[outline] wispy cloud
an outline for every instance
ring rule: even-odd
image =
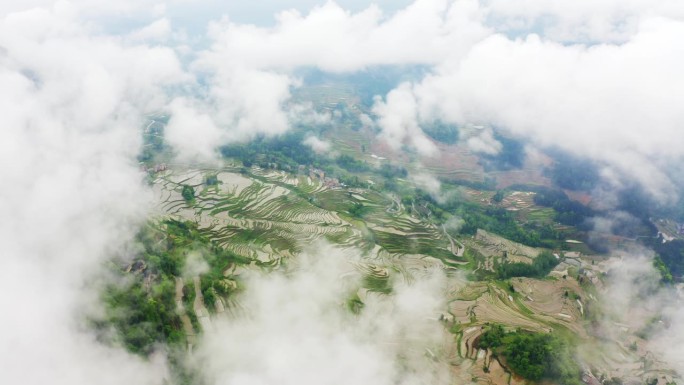
[[[447,361],[434,362],[429,352],[439,355],[445,342],[445,329],[438,320],[445,303],[446,282],[444,272],[437,270],[416,277],[411,285],[400,279],[394,280],[394,294],[389,296],[368,292],[362,294],[364,305],[358,316],[348,310],[348,301],[359,293],[362,276],[354,265],[361,261],[354,251],[344,252],[327,245],[316,245],[303,253],[287,272],[269,274],[268,278],[253,275],[246,283],[246,292],[237,299],[241,314],[231,319],[216,322],[212,332],[207,332],[194,358],[197,366],[214,384],[350,384],[447,384],[450,378]]]
[[[164,360],[144,361],[121,350],[100,344],[84,325],[83,313],[98,306],[86,285],[103,261],[120,250],[133,233],[137,223],[145,218],[149,196],[142,184],[135,157],[140,148],[140,125],[146,112],[164,107],[167,99],[163,88],[184,81],[185,76],[173,51],[166,48],[124,44],[116,37],[96,35],[72,13],[57,9],[35,9],[2,17],[0,23],[0,106],[3,112],[0,118],[0,177],[8,187],[0,200],[0,240],[4,248],[0,273],[1,306],[6,310],[0,324],[6,332],[0,339],[0,357],[4,363],[0,378],[1,383],[106,384],[161,384],[167,376]]]
[[[122,247],[147,214],[147,192],[134,159],[140,148],[140,128],[146,113],[165,111],[171,114],[166,138],[183,160],[213,158],[217,146],[262,135],[278,135],[290,129],[291,90],[301,84],[292,71],[299,67],[315,67],[324,71],[351,72],[378,65],[422,64],[432,68],[423,80],[400,85],[375,103],[382,140],[414,146],[425,157],[436,151],[419,126],[432,118],[457,124],[489,123],[542,146],[555,145],[575,154],[599,160],[620,177],[638,181],[655,196],[667,200],[675,190],[673,174],[681,173],[684,148],[681,144],[684,53],[684,8],[680,1],[582,1],[568,2],[524,0],[501,2],[420,0],[390,15],[373,5],[353,13],[331,1],[306,13],[291,10],[276,14],[275,25],[259,27],[240,23],[217,12],[199,46],[169,14],[179,2],[83,0],[8,2],[0,4],[0,178],[2,182],[0,240],[4,247],[0,277],[3,334],[0,338],[1,383],[160,384],[167,374],[161,360],[144,361],[115,348],[102,346],[78,323],[81,311],[95,305],[84,284],[100,263]],[[255,282],[247,294],[255,324],[267,330],[263,336],[246,321],[236,320],[205,345],[210,371],[241,382],[308,383],[329,370],[341,380],[356,372],[358,383],[412,383],[425,378],[422,367],[398,367],[397,354],[419,355],[438,332],[423,318],[433,311],[435,285],[397,287],[396,298],[368,297],[366,314],[349,320],[336,311],[324,314],[293,311],[302,308],[333,308],[342,300],[335,275],[329,284],[317,278],[326,271],[314,262],[312,272]],[[482,136],[473,146],[487,153],[497,145]],[[243,357],[265,358],[263,373]],[[235,358],[234,362],[212,358],[211,351]],[[283,368],[281,358],[292,358],[292,366]],[[316,341],[334,342],[324,351]],[[289,317],[287,326],[277,323],[279,316]],[[263,349],[271,341],[278,341],[274,349]],[[673,320],[681,314],[672,308]]]

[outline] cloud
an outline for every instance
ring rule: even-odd
[[[642,23],[638,33],[622,45],[606,44],[591,46],[561,44],[532,35],[525,38],[512,40],[501,35],[493,35],[477,44],[458,65],[446,64],[411,88],[420,110],[430,110],[445,121],[463,124],[470,122],[484,122],[503,128],[540,146],[558,146],[574,154],[597,160],[610,166],[624,176],[640,183],[657,198],[664,199],[673,192],[673,184],[668,176],[667,165],[680,163],[684,155],[684,150],[671,139],[678,136],[684,117],[678,107],[684,100],[684,78],[677,73],[684,62],[682,43],[674,37],[684,33],[684,22],[663,19],[650,19]],[[408,88],[403,86],[396,89],[403,92]]]
[[[465,50],[471,43],[484,37],[486,29],[477,20],[478,9],[474,1],[450,3],[446,1],[420,0],[389,16],[384,15],[378,7],[370,6],[356,13],[350,12],[333,2],[315,7],[305,15],[294,9],[282,11],[276,15],[276,25],[267,27],[236,23],[227,16],[209,25],[208,32],[209,48],[196,53],[189,69],[202,81],[193,87],[199,89],[197,101],[191,103],[199,110],[196,115],[206,114],[213,123],[206,121],[202,130],[220,138],[221,143],[246,141],[258,135],[272,136],[282,134],[290,128],[287,118],[298,105],[290,103],[291,89],[301,84],[293,74],[297,68],[312,67],[331,72],[351,72],[378,65],[436,64],[448,57]],[[418,127],[411,127],[410,117],[406,115],[402,128],[388,121],[389,130],[408,132],[384,135],[394,144],[408,136],[412,145],[422,154],[435,153],[435,146]],[[387,114],[393,113],[401,95],[388,95]],[[204,146],[200,146],[195,156],[205,158],[211,154]],[[190,131],[186,136],[192,136],[197,125],[186,125]],[[185,146],[180,152],[189,154],[193,147]]]
[[[415,150],[422,156],[428,156],[435,155],[438,151],[437,147],[426,135],[420,127],[417,103],[412,91],[409,83],[404,83],[389,93],[385,100],[376,99],[373,108],[373,113],[378,116],[378,125],[381,129],[381,133],[377,136],[384,141],[395,151],[400,151],[406,145]]]
[[[684,8],[675,0],[636,0],[632,1],[606,0],[597,1],[583,0],[570,2],[558,1],[530,0],[511,1],[499,0],[482,1],[483,12],[487,15],[488,24],[500,31],[515,34],[536,32],[556,41],[569,42],[601,43],[605,42],[620,43],[628,41],[637,31],[642,20],[648,17],[666,17],[684,19]]]
[[[0,356],[3,360],[2,383],[53,384],[111,383],[154,384],[163,382],[168,374],[161,357],[146,362],[120,349],[101,345],[82,323],[83,313],[97,306],[86,286],[101,262],[123,248],[147,213],[149,193],[142,185],[135,158],[140,148],[140,126],[146,114],[162,111],[172,114],[165,134],[182,161],[213,159],[217,145],[287,132],[297,109],[290,99],[292,88],[302,85],[292,71],[300,67],[315,67],[328,72],[352,72],[379,65],[423,64],[432,68],[422,82],[404,83],[375,101],[380,137],[400,151],[405,145],[422,156],[433,156],[438,150],[420,129],[422,123],[436,118],[458,124],[482,121],[544,146],[556,146],[607,165],[604,174],[637,180],[655,196],[666,201],[675,189],[672,175],[681,172],[684,149],[680,144],[684,82],[683,9],[680,1],[578,1],[568,4],[555,1],[458,1],[420,0],[389,16],[373,5],[355,14],[330,1],[306,14],[291,10],[279,13],[273,26],[259,27],[224,18],[209,25],[204,49],[181,41],[166,5],[153,1],[69,1],[4,2],[0,7],[0,145],[0,176],[4,186],[0,204],[3,265],[0,271],[0,303],[8,315],[1,318]],[[425,363],[425,350],[442,342],[440,325],[425,320],[441,306],[439,274],[410,286],[396,281],[394,297],[369,295],[362,313],[355,317],[340,311],[357,275],[346,281],[339,276],[350,269],[343,258],[332,267],[310,261],[287,276],[252,280],[244,299],[252,318],[221,323],[199,352],[214,378],[239,383],[302,383],[340,381],[359,383],[435,383],[445,378],[441,364]],[[486,131],[467,142],[473,150],[489,153],[497,149],[493,136]],[[680,341],[681,311],[666,308],[674,322],[673,341]],[[659,346],[673,358],[682,356],[676,347]],[[417,181],[434,188],[434,180],[419,177]],[[622,292],[637,297],[640,291],[621,287]],[[614,301],[625,306],[631,299]]]
[[[197,250],[195,251],[189,252],[186,256],[185,262],[183,266],[183,270],[182,275],[185,279],[192,278],[208,272],[210,268],[203,255],[203,251]]]
[[[1,383],[51,384],[161,384],[167,376],[164,361],[159,356],[147,362],[118,348],[101,345],[84,324],[83,314],[98,306],[87,286],[102,262],[120,250],[132,236],[137,224],[145,219],[150,196],[144,186],[135,159],[140,147],[140,127],[144,114],[162,107],[166,102],[164,88],[183,81],[185,77],[173,52],[166,48],[122,44],[121,39],[93,34],[69,12],[56,9],[35,9],[0,17],[0,108],[4,112],[0,117],[0,177],[10,188],[5,189],[0,200],[0,239],[3,249],[0,289],[4,294],[0,301],[7,314],[0,318],[0,325],[6,332],[0,337]]]
[[[363,299],[365,305],[357,316],[348,310],[347,301],[355,295],[363,278],[354,264],[362,263],[355,254],[323,245],[318,245],[303,253],[288,271],[271,273],[268,277],[254,276],[247,280],[246,291],[237,299],[244,310],[243,315],[215,323],[214,331],[207,333],[195,354],[198,365],[212,384],[350,384],[392,384],[449,383],[448,363],[434,362],[429,356],[428,349],[438,355],[445,340],[445,331],[438,318],[446,303],[444,299],[445,277],[441,271],[434,271],[419,277],[410,285],[400,280],[394,281],[394,292],[391,296],[369,293]]]
[[[326,153],[330,150],[331,145],[329,141],[322,140],[315,136],[308,136],[302,143],[309,146],[313,149],[312,150],[319,154]]]
[[[652,252],[644,250],[632,250],[615,253],[620,257],[613,257],[606,264],[608,275],[600,297],[601,315],[601,333],[611,338],[625,348],[636,341],[638,356],[654,358],[650,371],[630,370],[629,366],[609,367],[600,368],[627,380],[631,378],[642,381],[659,372],[664,375],[673,369],[681,373],[684,369],[681,345],[684,340],[684,314],[681,309],[684,302],[681,292],[675,287],[660,285],[660,275],[652,265]],[[614,356],[624,358],[624,351],[605,349]],[[643,340],[639,335],[648,337]]]
[[[176,158],[182,162],[205,161],[211,161],[217,157],[217,148],[225,139],[225,134],[214,122],[213,118],[207,113],[200,112],[198,108],[194,106],[192,101],[181,97],[172,101],[167,108],[171,117],[164,131],[164,138],[176,151]]]
[[[489,155],[497,155],[502,148],[502,144],[494,138],[493,130],[489,126],[476,131],[466,140],[466,144],[470,150],[476,153],[481,153]]]
[[[169,38],[172,32],[171,22],[166,18],[161,18],[139,29],[132,32],[127,36],[134,41],[163,41]]]
[[[417,186],[423,189],[429,193],[432,197],[439,201],[443,200],[442,196],[441,185],[440,181],[436,177],[431,174],[427,172],[423,172],[419,173],[411,173],[408,178]]]
[[[366,67],[376,65],[418,63],[437,63],[462,45],[461,41],[479,37],[484,29],[466,18],[459,11],[477,12],[472,1],[450,5],[447,1],[419,0],[387,18],[376,5],[352,14],[334,2],[329,2],[313,8],[306,16],[295,10],[283,11],[276,16],[277,24],[272,27],[257,27],[253,25],[233,23],[228,19],[212,24],[210,32],[214,43],[213,50],[224,57],[230,57],[245,67],[264,69],[292,69],[304,66],[313,66],[325,71],[335,72],[360,70]]]
[[[292,103],[286,107],[289,115],[288,117],[291,124],[312,126],[317,127],[326,126],[331,124],[334,115],[327,111],[318,111],[314,108],[313,104],[309,102],[303,103]]]
[[[301,84],[292,73],[296,68],[311,67],[333,72],[353,72],[373,66],[419,64],[433,67],[422,82],[400,85],[376,104],[381,135],[395,150],[406,144],[423,156],[434,156],[437,148],[422,132],[420,124],[437,119],[464,124],[471,122],[489,123],[530,139],[540,146],[559,145],[565,150],[606,163],[623,176],[639,181],[656,197],[666,201],[675,189],[669,169],[680,163],[683,154],[673,140],[681,123],[682,77],[677,75],[682,63],[681,43],[676,37],[683,31],[684,10],[680,2],[669,0],[623,2],[614,0],[565,2],[532,0],[502,1],[473,1],[419,0],[389,15],[374,5],[353,13],[333,1],[311,8],[312,3],[296,3],[292,9],[278,12],[273,25],[257,26],[238,22],[217,12],[206,37],[206,49],[195,50],[184,41],[175,42],[190,62],[188,69],[196,80],[185,85],[179,116],[201,116],[197,124],[176,124],[177,138],[189,138],[200,132],[220,143],[245,141],[260,135],[278,135],[290,129],[290,91]],[[150,22],[130,34],[130,38],[159,42],[177,34],[170,30],[170,19],[163,13],[188,6],[174,1],[161,10],[146,2],[137,5],[127,2],[108,8],[96,0],[56,5],[55,11],[72,18],[98,13],[124,15],[144,10]],[[209,158],[215,150],[203,143],[195,147],[174,141],[183,158]],[[468,143],[476,152],[493,153],[497,144],[484,134]],[[33,34],[48,33],[40,24],[23,23]],[[189,133],[178,133],[185,126]]]
[[[245,142],[260,136],[275,136],[287,132],[290,127],[288,114],[284,106],[290,96],[289,88],[295,82],[289,76],[271,72],[235,67],[210,53],[206,53],[192,64],[197,76],[209,79],[211,84],[201,98],[190,95],[180,96],[166,107],[170,115],[165,137],[178,154],[179,160],[184,162],[197,160],[208,161],[217,159],[217,148],[223,144]],[[201,89],[200,84],[191,83],[187,86],[191,89]]]

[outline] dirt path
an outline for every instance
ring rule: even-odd
[[[190,319],[186,312],[185,308],[183,304],[183,293],[184,283],[182,279],[178,277],[175,277],[175,295],[176,309],[178,313],[182,323],[184,332],[185,332],[188,351],[192,352],[192,348],[196,343],[197,336]]]
[[[463,256],[465,250],[465,246],[460,242],[456,240],[448,234],[444,225],[443,223],[442,225],[442,229],[444,233],[445,237],[446,236],[450,243],[450,250],[454,256],[459,257],[463,257]]]
[[[201,292],[201,284],[199,276],[195,276],[193,279],[195,291],[195,298],[193,304],[193,309],[203,330],[206,331],[211,330],[211,321],[209,317],[209,312],[205,306],[203,296]]]

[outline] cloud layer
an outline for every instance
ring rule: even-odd
[[[256,276],[246,281],[246,292],[238,300],[242,314],[229,320],[216,323],[213,331],[208,331],[194,358],[197,365],[211,383],[239,385],[349,384],[449,384],[449,373],[447,363],[433,361],[429,354],[440,354],[446,337],[444,327],[437,319],[445,305],[445,277],[442,271],[434,271],[424,277],[419,277],[410,285],[400,281],[395,282],[393,295],[389,296],[370,293],[363,299],[365,304],[359,315],[354,315],[348,308],[347,302],[358,292],[362,277],[352,263],[358,262],[358,256],[323,245],[318,245],[300,255],[294,267],[283,273],[271,273],[268,277]]]
[[[593,46],[565,45],[532,35],[523,39],[512,40],[502,35],[494,35],[477,44],[457,66],[444,66],[413,88],[421,110],[433,111],[444,120],[456,123],[485,122],[508,130],[541,146],[557,146],[571,153],[596,160],[641,183],[660,198],[674,190],[667,169],[670,165],[681,163],[684,151],[674,138],[679,137],[684,117],[679,107],[684,101],[684,79],[677,71],[684,63],[684,45],[675,37],[684,33],[684,22],[663,19],[650,19],[642,23],[637,33],[626,43],[619,45],[606,44]]]
[[[164,87],[183,80],[184,75],[174,54],[170,49],[125,44],[118,38],[96,35],[67,9],[56,6],[54,10],[38,9],[8,15],[0,19],[0,127],[0,177],[5,185],[0,202],[0,238],[3,248],[0,276],[0,303],[4,310],[0,325],[6,331],[0,339],[0,357],[4,363],[0,378],[1,383],[51,384],[161,384],[166,376],[164,360],[144,361],[121,350],[102,345],[85,329],[83,314],[97,306],[85,285],[97,272],[104,260],[120,250],[135,230],[134,224],[145,218],[147,197],[135,159],[140,147],[140,125],[147,110],[155,110],[165,105]]]
[[[420,0],[390,15],[373,5],[353,13],[330,1],[306,13],[290,10],[278,14],[274,26],[244,25],[218,12],[203,37],[188,36],[166,13],[179,2],[35,1],[0,5],[0,176],[4,186],[0,201],[0,239],[4,247],[0,272],[0,303],[6,311],[0,320],[1,383],[50,384],[158,384],[167,376],[162,360],[143,361],[119,349],[102,346],[82,327],[82,312],[95,306],[85,284],[102,261],[121,250],[147,212],[148,195],[134,158],[140,150],[140,132],[146,114],[164,111],[171,115],[166,137],[182,161],[213,159],[217,145],[286,132],[292,120],[291,90],[302,83],[293,72],[303,66],[334,72],[352,72],[379,65],[421,64],[432,68],[428,76],[414,83],[405,83],[375,100],[381,137],[398,149],[405,145],[428,157],[437,151],[419,127],[436,119],[457,124],[491,124],[542,146],[558,146],[574,154],[595,159],[624,177],[639,182],[664,201],[674,193],[673,166],[681,168],[683,158],[684,96],[684,6],[678,0],[596,1],[473,1]],[[398,287],[394,300],[370,297],[360,318],[346,318],[336,311],[347,288],[334,286],[344,269],[325,269],[313,262],[312,271],[266,281],[255,280],[247,296],[253,323],[239,319],[217,331],[216,339],[206,343],[206,363],[219,380],[237,384],[302,383],[321,382],[322,373],[335,373],[340,381],[357,372],[356,383],[415,383],[428,375],[443,379],[440,367],[426,374],[416,367],[397,367],[398,355],[424,355],[422,343],[437,343],[438,333],[424,319],[435,308],[435,281],[427,280],[425,286]],[[485,153],[497,150],[491,134],[483,133],[469,145]],[[318,341],[333,342],[334,350],[322,349]],[[213,351],[225,355],[219,361],[211,357]],[[285,331],[279,317],[288,321]]]
[[[424,156],[433,156],[438,151],[420,128],[437,120],[460,125],[489,124],[544,147],[558,147],[582,157],[588,157],[611,168],[619,179],[637,181],[659,200],[667,201],[676,191],[670,169],[684,158],[683,148],[676,143],[684,120],[680,107],[684,99],[684,77],[679,74],[684,60],[681,36],[684,31],[684,6],[674,1],[597,2],[579,1],[571,5],[555,1],[457,1],[419,0],[394,14],[385,14],[375,6],[353,13],[330,1],[304,14],[294,10],[278,13],[274,26],[243,25],[227,18],[211,24],[209,30],[210,48],[199,52],[190,69],[210,79],[201,111],[212,118],[203,129],[223,141],[246,140],[258,134],[278,134],[288,130],[287,105],[291,88],[301,85],[292,70],[314,67],[324,71],[348,73],[379,65],[425,65],[433,68],[423,80],[399,85],[386,95],[379,95],[374,107],[381,130],[380,138],[398,150],[405,145]],[[495,152],[497,145],[486,137],[470,142],[476,151]]]
[[[660,275],[653,266],[651,252],[644,250],[615,253],[620,256],[613,258],[606,263],[609,275],[605,281],[606,286],[601,293],[601,332],[616,341],[625,348],[635,342],[638,346],[637,351],[641,357],[658,357],[651,370],[673,369],[680,373],[684,370],[682,343],[684,339],[684,298],[680,290],[673,286],[664,286],[660,284]],[[628,365],[616,365],[619,367],[606,367],[613,375],[628,378],[640,374]],[[612,354],[624,357],[624,353],[616,349]],[[647,339],[636,337],[646,335]]]

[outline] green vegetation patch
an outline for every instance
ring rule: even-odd
[[[575,358],[575,349],[567,339],[555,333],[533,333],[520,330],[512,332],[506,332],[501,324],[486,325],[486,329],[477,342],[479,348],[489,349],[497,357],[503,359],[499,361],[514,373],[526,379],[535,381],[550,380],[566,385],[581,385],[581,370]]]
[[[199,229],[195,223],[169,220],[157,224],[149,224],[142,229],[137,236],[137,241],[142,250],[133,262],[111,264],[112,271],[124,284],[113,283],[106,286],[101,294],[105,308],[105,314],[101,319],[93,320],[94,325],[102,332],[114,328],[113,342],[119,343],[131,352],[145,356],[149,355],[156,345],[163,344],[172,347],[180,347],[185,340],[186,334],[176,302],[176,279],[181,276],[189,252],[200,253],[209,266],[209,270],[200,276],[201,290],[209,310],[213,310],[217,297],[229,297],[239,286],[224,274],[232,264],[245,264],[252,261],[218,247]],[[185,311],[191,322],[195,333],[199,330],[199,324],[192,305],[195,294],[193,282],[185,282],[182,301]]]
[[[192,202],[194,200],[195,196],[195,192],[193,187],[188,185],[183,185],[181,193],[182,197],[188,202]]]
[[[499,279],[506,279],[514,277],[521,277],[542,278],[548,275],[555,266],[561,261],[549,251],[543,251],[533,260],[532,264],[517,262],[509,263],[507,262],[494,264]]]
[[[435,121],[428,124],[423,124],[422,127],[423,130],[428,136],[437,141],[448,144],[454,144],[458,142],[459,136],[459,131],[456,126],[439,121]]]
[[[104,320],[96,322],[96,326],[102,327],[113,326],[117,334],[114,339],[131,352],[143,355],[151,354],[155,344],[164,343],[171,346],[177,345],[183,341],[183,335],[180,318],[175,310],[174,291],[174,282],[170,276],[162,273],[151,286],[145,288],[143,275],[136,275],[128,285],[122,286],[109,286],[103,294],[103,297],[107,310]]]

